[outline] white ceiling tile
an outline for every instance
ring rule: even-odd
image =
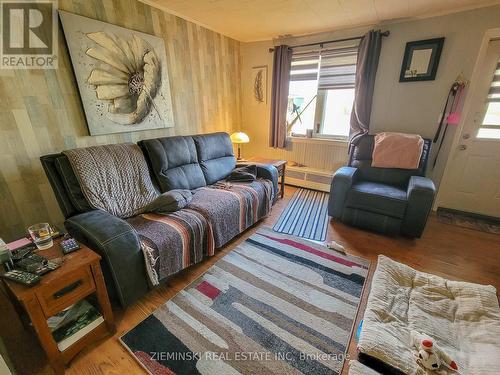
[[[382,21],[448,13],[498,4],[500,0],[139,0],[145,3],[149,4],[241,41],[269,40],[278,36],[286,34],[298,35],[378,23]]]
[[[406,18],[410,16],[410,9],[408,0],[373,0],[376,11],[380,21],[394,20],[395,19]]]
[[[343,10],[348,13],[352,25],[362,25],[370,23],[376,23],[378,20],[377,13],[374,5],[373,0],[338,0]]]

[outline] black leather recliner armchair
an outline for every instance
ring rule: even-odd
[[[332,181],[328,209],[329,215],[347,224],[386,234],[400,234],[410,237],[420,237],[423,231],[435,197],[435,187],[433,181],[425,177],[425,170],[430,151],[431,141],[424,138],[424,146],[418,169],[413,170],[389,168],[377,168],[371,166],[374,141],[374,136],[366,135],[361,138],[356,145],[352,147],[349,159],[349,166],[343,167],[336,171]]]

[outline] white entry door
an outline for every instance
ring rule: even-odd
[[[453,150],[441,186],[439,206],[495,217],[500,217],[500,40],[489,41],[488,49],[480,69],[480,76],[474,89],[468,94],[472,96],[470,109],[467,114],[457,149]]]

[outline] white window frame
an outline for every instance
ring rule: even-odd
[[[321,90],[317,88],[315,114],[314,118],[312,138],[317,139],[328,140],[340,142],[348,142],[349,136],[338,135],[324,134],[320,132],[324,125],[323,120],[325,116],[325,105],[327,90]],[[292,132],[288,137],[292,139],[312,139],[307,137],[307,134],[295,134]],[[321,69],[321,57],[318,64],[318,75],[317,79],[319,88],[319,76]],[[347,47],[352,46],[350,42]]]

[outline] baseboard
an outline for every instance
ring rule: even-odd
[[[463,211],[442,207],[438,207],[437,209],[437,213],[449,213],[456,214],[474,219],[479,220],[495,225],[500,225],[500,218],[498,217],[494,217],[480,214]]]

